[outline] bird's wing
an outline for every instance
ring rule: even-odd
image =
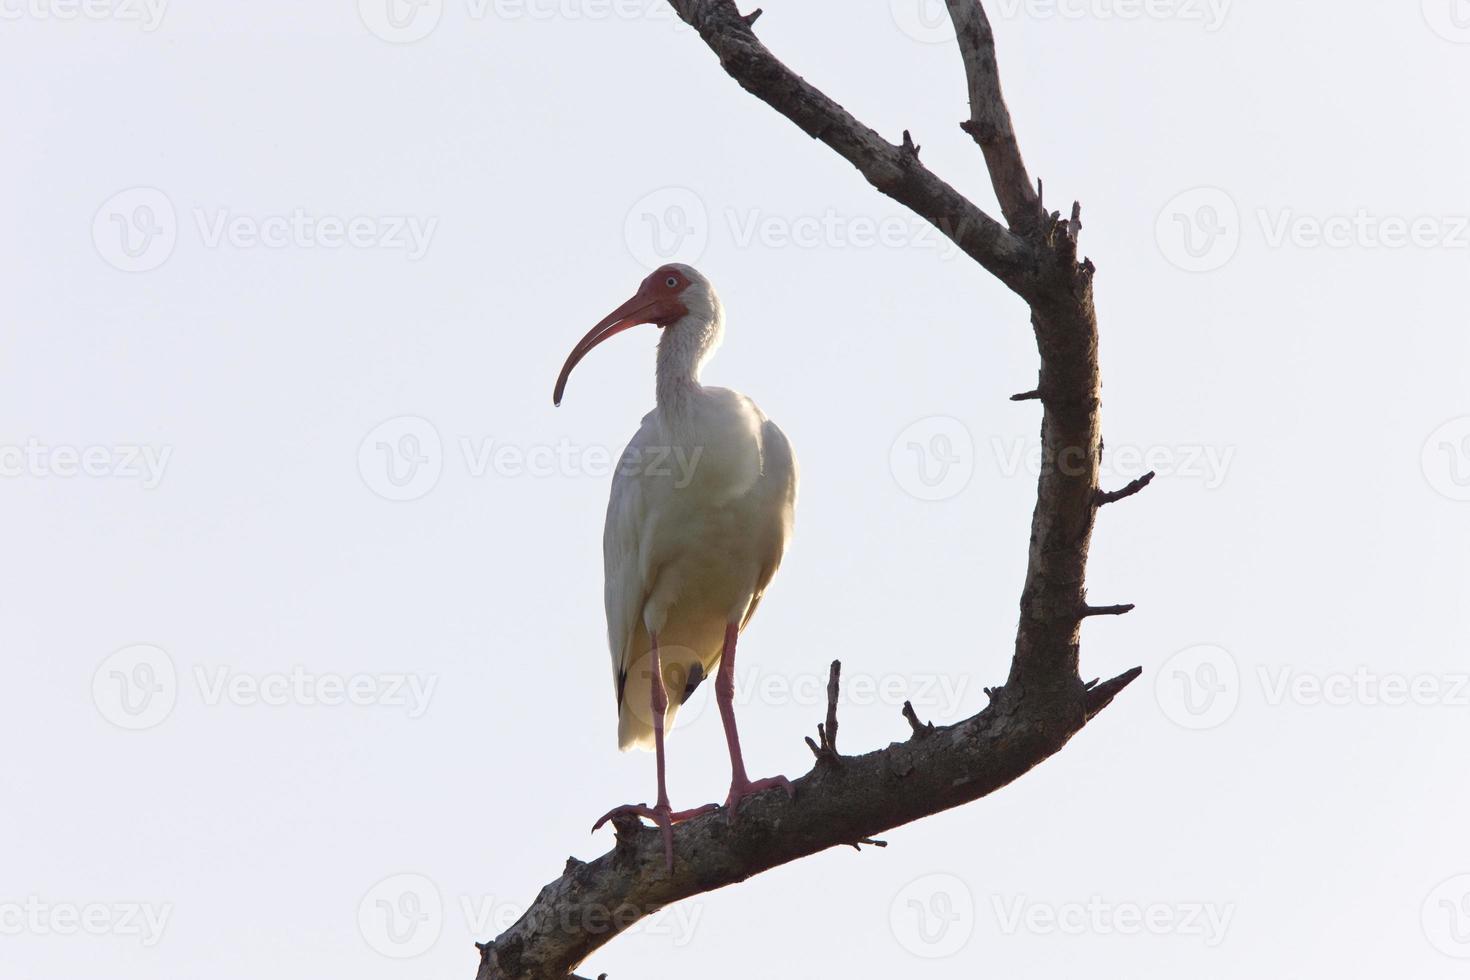
[[[657,570],[651,567],[647,544],[653,514],[657,512],[660,498],[668,494],[667,482],[651,480],[644,476],[644,467],[618,465],[613,477],[604,531],[604,594],[609,644],[617,702],[621,709],[627,670],[626,651],[639,625]],[[651,414],[624,450],[624,459],[637,452],[653,435]]]
[[[768,497],[768,505],[761,510],[770,517],[768,525],[762,530],[766,560],[762,565],[751,602],[741,623],[742,632],[750,621],[768,585],[779,565],[792,529],[798,480],[798,467],[788,439],[774,422],[762,415],[761,437],[761,452],[762,470],[759,491]]]

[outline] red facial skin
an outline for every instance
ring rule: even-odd
[[[652,323],[663,329],[689,313],[681,298],[690,281],[673,266],[665,265],[656,270],[643,280],[634,296],[618,307],[589,331],[570,353],[557,379],[553,399],[555,405],[559,405],[571,371],[594,347],[611,337],[636,325]]]

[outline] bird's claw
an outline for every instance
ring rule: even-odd
[[[789,797],[794,798],[795,792],[790,780],[784,776],[775,776],[752,781],[746,780],[732,782],[730,790],[724,805],[726,810],[728,822],[732,824],[736,821],[739,805],[742,800],[771,788],[783,788]]]
[[[718,809],[717,804],[709,804],[693,809],[681,811],[673,811],[668,804],[662,804],[651,807],[645,804],[627,804],[613,809],[600,818],[592,827],[593,832],[599,829],[603,824],[620,815],[632,815],[650,820],[660,829],[663,840],[667,868],[671,873],[673,869],[673,841],[672,834],[673,824],[685,821]]]

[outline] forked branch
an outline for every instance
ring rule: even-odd
[[[1089,617],[1120,614],[1132,606],[1092,607],[1085,600],[1085,573],[1092,528],[1099,506],[1140,490],[1145,480],[1110,494],[1099,492],[1099,378],[1091,261],[1078,261],[1079,204],[1065,217],[1044,212],[1039,181],[1033,190],[1000,89],[993,34],[979,0],[947,0],[965,69],[972,110],[963,127],[979,143],[1006,225],[999,223],[924,166],[911,135],[891,144],[780,62],[752,32],[756,12],[742,16],[732,0],[669,0],[740,85],[850,162],[869,183],[926,220],[1028,303],[1041,361],[1037,387],[1013,399],[1041,404],[1042,460],[1015,648],[1006,684],[985,689],[991,702],[976,715],[949,727],[923,723],[908,704],[904,706],[911,737],[864,755],[838,756],[836,746],[837,663],[833,665],[828,712],[817,741],[807,740],[817,758],[814,769],[794,783],[795,798],[773,791],[748,800],[735,824],[718,811],[675,826],[676,867],[666,871],[659,834],[631,819],[618,824],[614,849],[589,863],[569,861],[563,874],[544,887],[524,916],[482,949],[478,980],[564,978],[595,949],[658,908],[834,846],[874,842],[879,833],[985,796],[1020,776],[1056,752],[1141,672],[1137,667],[1107,681],[1083,683],[1077,672],[1081,625]]]

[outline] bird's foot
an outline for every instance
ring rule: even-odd
[[[794,798],[795,792],[790,780],[783,775],[755,780],[733,780],[724,805],[727,813],[727,818],[730,823],[735,823],[739,805],[742,800],[768,789],[778,787],[785,790],[789,797]]]
[[[672,830],[673,824],[685,821],[718,809],[717,805],[711,804],[688,810],[674,811],[665,803],[651,807],[645,804],[628,804],[614,808],[600,818],[593,826],[593,833],[605,823],[620,815],[633,815],[650,820],[661,830],[663,840],[667,867],[669,871],[673,871],[673,851]]]

